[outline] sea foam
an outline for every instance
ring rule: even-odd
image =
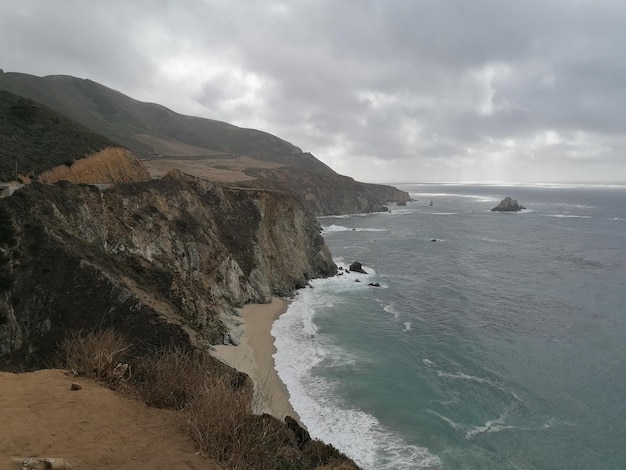
[[[400,435],[386,428],[372,415],[348,404],[338,394],[334,383],[316,373],[317,368],[335,364],[345,364],[367,359],[355,357],[342,350],[341,345],[333,344],[320,333],[315,323],[316,310],[333,304],[333,293],[349,289],[368,289],[366,282],[355,283],[351,275],[311,281],[312,287],[301,290],[286,312],[273,325],[272,330],[277,351],[274,356],[278,374],[287,387],[290,394],[290,402],[311,435],[333,445],[357,462],[363,469],[440,469],[440,460],[425,448],[407,443]],[[371,275],[359,276],[366,280]]]
[[[360,232],[383,232],[389,229],[375,228],[365,228],[349,227],[333,224],[332,224],[328,226],[322,226],[322,229],[325,234],[329,234],[337,232],[345,232],[349,231]]]

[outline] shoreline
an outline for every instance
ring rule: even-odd
[[[279,377],[275,367],[273,355],[276,351],[274,343],[275,338],[271,334],[272,323],[286,312],[291,300],[273,296],[272,302],[268,304],[248,304],[238,310],[243,321],[241,326],[243,330],[238,346],[217,345],[213,347],[212,355],[219,360],[236,369],[249,375],[254,384],[253,412],[260,413],[267,413],[282,421],[288,415],[300,422],[300,419],[289,401],[290,396],[286,386]]]

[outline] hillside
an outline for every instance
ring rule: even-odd
[[[289,162],[292,155],[302,156],[310,170],[315,166],[319,171],[331,170],[320,162],[314,163],[298,148],[289,143],[270,134],[258,130],[241,128],[221,121],[182,115],[157,104],[140,102],[91,80],[59,75],[55,76],[38,77],[26,74],[6,72],[0,75],[0,88],[28,97],[50,107],[101,134],[124,145],[141,157],[164,155],[179,155],[179,146],[188,155],[189,146],[194,146],[198,155],[242,155],[255,156],[280,162]]]
[[[315,215],[320,215],[385,210],[384,204],[388,202],[404,203],[410,199],[407,193],[388,186],[355,182],[352,178],[340,175],[312,155],[277,137],[262,131],[242,128],[219,121],[178,114],[160,105],[138,101],[90,80],[61,75],[42,77],[10,72],[0,74],[0,88],[34,99],[76,120],[94,131],[122,144],[140,156],[154,176],[159,176],[174,168],[214,181],[226,181],[234,185],[241,183],[247,187],[276,187],[293,191]]]
[[[0,89],[0,181],[15,180],[16,172],[25,176],[34,175],[58,165],[71,165],[74,161],[114,145],[110,140],[94,132],[49,108],[31,100]]]

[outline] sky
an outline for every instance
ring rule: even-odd
[[[272,133],[309,152],[339,172],[369,182],[626,182],[626,2],[619,0],[233,0],[0,0],[0,69],[37,75],[63,74],[90,79],[142,101],[156,102],[180,113],[215,119]]]

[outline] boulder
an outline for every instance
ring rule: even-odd
[[[61,458],[39,458],[31,457],[29,458],[13,458],[14,462],[21,466],[21,470],[65,470],[73,468],[70,462]]]
[[[514,212],[518,212],[527,208],[520,205],[517,200],[512,199],[512,198],[507,196],[495,207],[490,210],[493,211]]]
[[[367,274],[367,272],[362,268],[362,264],[360,262],[356,261],[350,265],[349,270],[353,272],[357,272],[365,274]]]

